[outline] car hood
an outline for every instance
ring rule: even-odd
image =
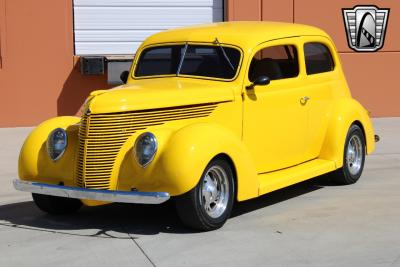
[[[134,82],[108,90],[99,90],[92,92],[87,102],[85,109],[90,108],[90,113],[104,113],[151,109],[199,104],[232,101],[234,100],[234,88],[232,82],[226,82],[196,79],[175,77],[169,77],[167,78],[159,78],[134,80]]]

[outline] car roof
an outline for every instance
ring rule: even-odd
[[[178,28],[157,33],[147,38],[143,44],[144,46],[156,43],[181,42],[212,42],[217,38],[220,43],[236,45],[244,49],[250,49],[263,42],[275,39],[296,36],[316,35],[329,37],[324,31],[316,27],[306,25],[290,23],[261,21],[263,22],[241,21],[236,21],[234,22],[224,22],[191,26],[187,27]]]

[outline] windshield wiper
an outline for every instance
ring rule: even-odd
[[[183,64],[184,58],[185,57],[188,46],[188,43],[186,42],[184,47],[183,50],[182,56],[180,60],[176,74],[176,76],[179,76],[179,74],[181,70]]]
[[[226,53],[223,47],[217,38],[215,38],[214,43],[217,44],[220,48],[226,60],[233,71],[235,71],[235,69],[229,58]]]

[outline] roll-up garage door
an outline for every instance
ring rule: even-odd
[[[75,55],[123,55],[134,54],[142,41],[150,35],[159,31],[189,25],[205,23],[218,22],[223,20],[223,0],[74,0],[74,31]]]

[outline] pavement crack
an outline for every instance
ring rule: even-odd
[[[119,237],[108,234],[106,230],[100,230],[96,233],[92,234],[82,234],[67,232],[57,230],[40,228],[38,227],[33,227],[27,226],[11,223],[6,223],[0,222],[0,226],[2,226],[21,229],[35,231],[48,233],[65,235],[70,236],[88,237],[101,238],[125,239],[131,239],[130,237],[126,238]]]
[[[149,256],[144,250],[138,243],[135,239],[135,237],[134,237],[126,230],[124,226],[121,225],[121,227],[123,230],[129,237],[132,241],[143,254],[145,256],[152,266],[156,267],[155,263],[153,262]]]

